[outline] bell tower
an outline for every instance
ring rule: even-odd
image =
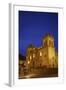
[[[49,67],[52,67],[50,68],[56,67],[56,58],[55,53],[54,40],[53,36],[49,34],[47,34],[43,39],[43,47],[45,48],[45,52],[47,52],[47,56],[49,65]]]
[[[54,47],[54,40],[53,36],[52,36],[49,34],[47,34],[43,39],[43,46],[48,47]]]

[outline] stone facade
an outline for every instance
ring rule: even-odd
[[[27,47],[26,59],[25,66],[26,64],[27,68],[37,68],[41,67],[52,68],[58,68],[58,55],[56,51],[55,52],[54,41],[53,35],[52,37],[50,34],[48,34],[44,37],[43,38],[43,43],[41,47],[37,47],[39,48],[32,46],[34,45],[29,45],[28,49]]]

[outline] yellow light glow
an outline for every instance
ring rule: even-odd
[[[31,55],[30,57],[30,61],[32,59]]]
[[[33,54],[33,59],[35,56],[35,54]]]
[[[31,61],[28,61],[28,65],[30,62]]]
[[[42,56],[42,52],[40,52],[40,56]]]

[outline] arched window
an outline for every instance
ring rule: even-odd
[[[40,52],[40,56],[42,56],[42,52]]]
[[[35,54],[33,54],[33,59],[35,56]]]
[[[32,56],[30,56],[30,61],[32,58]]]
[[[28,61],[28,65],[30,62],[31,61]]]
[[[49,45],[52,46],[53,46],[53,41],[49,40]]]
[[[44,46],[47,46],[47,41],[45,41],[44,44]]]

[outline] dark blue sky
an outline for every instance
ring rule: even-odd
[[[28,44],[33,44],[34,46],[39,47],[42,45],[42,37],[45,36],[46,33],[49,33],[54,36],[55,42],[55,46],[57,50],[58,48],[58,13],[54,13],[44,12],[38,12],[24,11],[19,11],[19,53],[23,55],[26,55],[26,48],[30,45]]]

